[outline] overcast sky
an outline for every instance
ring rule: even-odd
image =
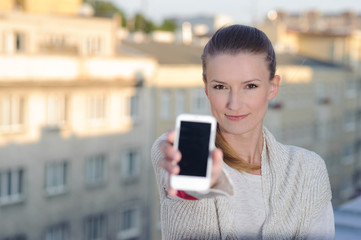
[[[279,9],[291,12],[305,11],[315,9],[333,13],[341,11],[350,10],[356,11],[357,13],[361,14],[361,0],[109,0],[116,4],[119,7],[124,10],[128,17],[133,16],[135,12],[141,12],[146,14],[146,16],[154,21],[159,22],[168,17],[181,16],[192,16],[202,14],[220,14],[218,13],[228,14],[232,16],[235,23],[241,23],[245,24],[249,23],[253,20],[263,18],[269,10],[275,10]]]

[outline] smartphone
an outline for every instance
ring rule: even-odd
[[[179,175],[170,175],[170,183],[173,188],[179,190],[204,191],[210,188],[210,182],[212,163],[212,152],[215,147],[216,126],[217,124],[216,119],[212,116],[204,115],[182,114],[177,117],[175,134],[174,147],[180,151],[182,156],[179,163],[180,171]]]

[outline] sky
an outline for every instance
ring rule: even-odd
[[[146,17],[158,23],[160,23],[164,18],[177,17],[190,17],[201,14],[203,15],[226,14],[230,15],[233,19],[235,23],[248,24],[255,20],[260,20],[264,18],[269,10],[285,10],[292,13],[317,9],[323,12],[328,12],[332,13],[349,10],[353,10],[357,13],[361,14],[361,0],[108,0],[115,3],[115,5],[124,10],[128,17],[132,16],[137,12],[145,13]]]

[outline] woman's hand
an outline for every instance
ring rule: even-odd
[[[167,140],[164,140],[159,143],[160,150],[163,152],[164,156],[165,157],[159,160],[159,164],[164,170],[168,172],[169,175],[173,174],[176,175],[180,173],[180,168],[178,164],[181,159],[181,155],[180,151],[174,148],[173,145],[175,135],[175,131],[173,130],[167,134]],[[223,158],[223,153],[220,149],[216,148],[212,153],[212,158],[213,162],[211,178],[211,187],[219,183],[222,170]],[[177,190],[172,188],[168,183],[168,195],[173,196],[177,195]]]

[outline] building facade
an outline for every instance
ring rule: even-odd
[[[152,56],[157,60],[159,64],[151,84],[152,98],[152,104],[154,107],[152,114],[153,121],[152,126],[154,133],[152,143],[158,137],[172,129],[174,129],[176,118],[180,113],[205,114],[211,114],[208,101],[204,89],[204,85],[202,79],[202,71],[200,62],[200,58],[202,51],[202,47],[174,44],[168,44],[153,42],[148,42],[140,44],[125,41],[122,45],[125,51],[136,51],[143,54]],[[152,169],[151,170],[153,175],[152,184],[152,217],[151,225],[152,231],[151,239],[161,239],[160,210],[158,189]]]
[[[150,163],[149,158],[151,121],[147,120],[151,110],[148,82],[153,77],[157,64],[153,59],[146,57],[116,56],[115,20],[43,16],[15,12],[17,13],[1,13],[3,17],[0,26],[0,61],[2,66],[0,72],[0,239],[34,240],[47,239],[147,239],[150,232],[149,224],[150,207],[148,182]]]

